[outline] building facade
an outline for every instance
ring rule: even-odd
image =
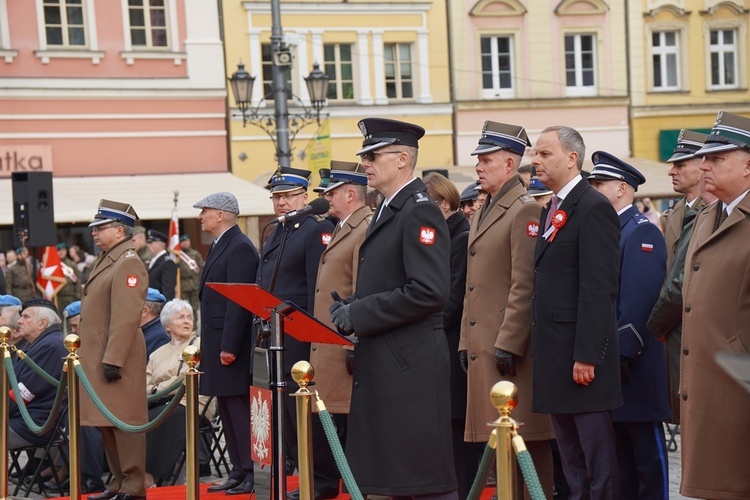
[[[750,18],[750,3],[745,0],[688,0],[676,1],[644,0],[640,2],[630,2],[628,15],[631,88],[631,124],[633,140],[633,156],[664,161],[669,157],[676,143],[678,132],[683,128],[708,132],[719,110],[750,116],[750,93],[748,89],[748,22]]]

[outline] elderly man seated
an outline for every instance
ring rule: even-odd
[[[24,350],[28,347],[28,343],[20,334],[18,324],[20,317],[21,301],[17,298],[11,295],[0,295],[0,327],[5,326],[9,328],[11,332],[8,341],[8,345],[14,345],[19,349]],[[13,359],[15,359],[15,353],[12,353]]]
[[[55,379],[60,379],[65,358],[68,353],[63,344],[63,335],[60,330],[61,320],[54,304],[47,299],[34,298],[23,304],[20,317],[18,321],[20,334],[30,344],[25,352],[35,363]],[[16,360],[13,365],[18,384],[19,394],[11,388],[10,393],[8,448],[13,449],[31,445],[45,444],[51,436],[53,429],[39,436],[31,431],[23,421],[17,402],[23,399],[30,415],[37,425],[43,424],[50,413],[56,395],[57,389],[41,377],[27,364],[21,360]]]
[[[154,288],[148,288],[146,299],[142,312],[141,319],[141,328],[143,332],[146,344],[146,355],[148,360],[153,352],[170,341],[170,337],[159,319],[164,305],[167,301],[164,295]]]

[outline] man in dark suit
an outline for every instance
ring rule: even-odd
[[[426,131],[420,126],[389,119],[367,118],[357,124],[365,137],[359,155],[370,185],[386,196],[377,209],[360,250],[355,294],[344,301],[336,301],[331,307],[333,323],[343,331],[358,335],[346,456],[363,494],[413,497],[428,496],[434,500],[458,498],[452,448],[450,401],[450,360],[441,312],[449,296],[450,237],[444,216],[429,195],[422,181],[414,176],[419,140]]]
[[[149,281],[149,287],[160,291],[165,297],[168,302],[175,297],[176,287],[177,267],[166,249],[168,238],[165,234],[155,230],[148,230],[147,235],[147,245],[148,249],[153,255],[148,265]]]
[[[541,234],[535,250],[535,273],[532,313],[534,370],[532,411],[551,414],[565,474],[573,499],[590,498],[618,498],[620,487],[615,441],[610,411],[622,405],[616,319],[616,299],[618,290],[620,225],[617,215],[609,201],[584,181],[580,173],[585,153],[585,145],[579,133],[570,127],[557,126],[544,129],[536,144],[533,160],[540,181],[552,189],[554,194],[549,207],[542,211],[540,225]]]
[[[250,423],[249,388],[252,383],[252,360],[254,344],[251,313],[207,286],[208,283],[253,283],[258,265],[258,253],[251,241],[242,233],[236,223],[239,207],[235,196],[227,192],[218,192],[210,195],[192,206],[201,210],[198,218],[202,230],[212,235],[214,239],[202,272],[199,295],[201,304],[201,368],[203,372],[200,387],[201,394],[216,397],[226,437],[227,448],[233,468],[225,482],[209,487],[209,492],[224,491],[229,495],[252,493],[254,487],[254,474],[250,448]]]
[[[670,417],[668,394],[664,389],[667,381],[667,372],[664,345],[647,332],[646,323],[659,294],[666,267],[666,245],[660,229],[649,221],[633,204],[637,187],[645,182],[645,177],[631,165],[605,152],[595,152],[592,156],[594,167],[588,179],[592,187],[607,197],[619,215],[621,227],[620,248],[620,284],[617,303],[617,321],[619,340],[622,388],[624,405],[612,411],[620,470],[622,499],[647,499],[662,500],[670,495],[667,487],[668,471],[666,444],[662,421]]]
[[[318,265],[322,254],[331,238],[334,229],[333,224],[323,217],[308,215],[276,226],[262,249],[262,260],[257,271],[257,283],[281,299],[312,314]],[[308,204],[307,190],[311,171],[281,166],[268,182],[274,213],[277,217],[302,208]],[[285,378],[290,387],[294,387],[290,371],[295,362],[310,359],[310,344],[285,335],[284,342],[285,351],[284,362]],[[297,453],[296,428],[296,399],[288,391],[286,399],[286,410],[285,420],[288,456],[296,461]],[[318,498],[332,498],[338,495],[338,479],[332,480],[335,485],[335,490],[318,491]],[[275,282],[271,283],[274,269],[278,265]],[[290,498],[298,497],[298,491],[289,492]],[[284,251],[280,254],[281,245],[284,240]]]

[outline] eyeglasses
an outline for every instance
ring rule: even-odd
[[[377,155],[384,154],[400,154],[402,151],[370,151],[360,154],[360,158],[366,161],[371,162],[375,161]]]
[[[117,226],[111,225],[103,225],[101,226],[95,226],[91,228],[91,233],[98,233],[107,229],[113,228]]]
[[[286,201],[288,201],[294,198],[303,194],[305,194],[305,190],[300,192],[292,194],[290,193],[275,194],[271,196],[270,197],[270,198],[274,203],[279,202],[282,198]]]

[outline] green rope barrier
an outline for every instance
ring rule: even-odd
[[[56,396],[49,414],[45,422],[40,426],[36,424],[30,415],[21,394],[15,372],[13,368],[13,362],[8,353],[6,353],[5,360],[5,366],[11,388],[16,395],[16,402],[23,420],[27,427],[36,434],[40,435],[49,431],[56,422],[62,402],[65,399],[67,386],[67,378],[65,373],[61,374],[61,379],[57,384],[57,389]]]
[[[326,409],[321,399],[318,397],[316,392],[318,410],[320,419],[322,424],[330,447],[343,480],[350,495],[353,500],[365,500],[359,489],[355,479],[348,464],[336,432],[335,425],[330,414]]]
[[[147,432],[159,426],[173,411],[179,403],[183,396],[185,391],[185,386],[181,385],[177,392],[166,406],[164,410],[153,420],[143,425],[133,425],[124,423],[111,412],[101,401],[97,396],[80,363],[76,359],[75,366],[76,373],[82,385],[91,398],[95,405],[106,419],[116,427],[125,432],[139,433],[140,432]]]
[[[184,382],[184,374],[174,382],[174,383],[167,387],[147,397],[147,401],[150,403],[161,399],[167,396],[176,390],[178,390],[180,386],[183,386]]]
[[[19,359],[25,363],[38,375],[51,385],[57,388],[60,383],[35,363],[32,359],[27,356],[25,352],[20,349],[16,348],[15,346],[11,346],[17,355]]]
[[[528,450],[517,452],[517,460],[522,472],[525,483],[530,495],[531,500],[545,500],[545,496],[534,465],[533,460]]]
[[[485,447],[477,473],[467,498],[467,500],[478,500],[482,492],[486,485],[490,469],[495,464],[495,449],[488,444]]]

